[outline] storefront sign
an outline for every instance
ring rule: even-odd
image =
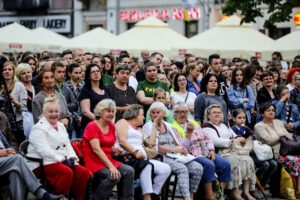
[[[0,27],[16,22],[28,28],[33,29],[42,26],[46,28],[55,32],[63,33],[67,33],[71,32],[71,19],[70,15],[51,15],[47,16],[42,16],[22,17],[23,16],[17,17],[0,17]]]
[[[178,54],[178,55],[182,56],[180,55],[186,55],[187,50],[185,49],[179,49]]]
[[[296,13],[295,15],[294,13],[294,22],[296,25],[300,25],[300,13]]]
[[[121,50],[110,50],[110,53],[115,56],[119,56],[121,52]]]
[[[257,59],[261,59],[262,55],[261,52],[256,52],[256,57]]]
[[[191,8],[187,10],[185,10],[181,8],[176,8],[172,10],[172,12],[166,9],[158,9],[154,10],[138,11],[135,10],[131,11],[124,11],[120,12],[120,20],[123,21],[132,21],[141,20],[146,18],[150,16],[154,16],[159,19],[166,19],[183,20],[187,20],[187,19],[191,20],[195,20],[200,19],[201,15],[201,13],[200,8]]]

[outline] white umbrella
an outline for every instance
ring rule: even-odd
[[[14,52],[22,52],[27,51],[38,52],[37,46],[34,37],[32,37],[32,31],[29,29],[17,23],[13,23],[13,24],[6,25],[6,26],[0,29],[0,51],[13,53]]]
[[[32,36],[35,40],[36,44],[40,50],[40,52],[45,51],[49,51],[58,53],[62,52],[63,48],[63,45],[67,43],[69,39],[57,33],[47,29],[43,27],[38,27],[32,31]]]
[[[274,49],[274,40],[252,28],[250,24],[246,23],[240,24],[241,18],[235,15],[233,15],[227,19],[217,23],[215,27],[197,35],[189,39],[195,47],[195,55],[203,57],[207,57],[211,54],[216,53],[220,53],[222,58],[228,58],[239,57],[247,59],[258,54],[262,55],[263,60],[271,60],[271,57],[269,53],[261,53],[275,50]]]
[[[275,41],[276,50],[281,52],[284,59],[285,60],[290,60],[292,61],[296,55],[300,55],[300,26],[298,27],[297,27],[295,31],[284,36],[280,38]]]
[[[71,39],[65,44],[65,48],[76,49],[76,48],[80,48],[86,51],[93,52],[99,52],[99,51],[99,47],[101,48],[104,42],[109,42],[115,39],[116,37],[115,35],[107,31],[100,27],[96,27],[98,28],[93,29],[78,36]],[[101,49],[102,51],[100,51],[101,53],[105,53],[103,51],[107,50],[109,49]]]
[[[191,47],[188,43],[188,39],[176,32],[169,28],[167,24],[158,19],[154,17],[149,17],[139,22],[131,29],[119,35],[116,39],[111,42],[105,42],[104,47],[113,50],[126,50],[135,56],[140,56],[141,50],[148,50],[151,52],[157,51],[161,53],[165,56],[174,58],[175,57],[179,57],[178,53],[180,49],[186,50],[188,51]]]

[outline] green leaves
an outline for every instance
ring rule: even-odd
[[[299,4],[299,0],[227,0],[225,4],[222,8],[223,13],[227,15],[232,15],[236,13],[239,13],[245,16],[241,21],[241,23],[246,22],[246,23],[255,22],[255,18],[259,17],[263,17],[262,8],[267,8],[267,12],[271,16],[265,21],[264,26],[266,28],[273,28],[275,27],[274,23],[288,21],[292,18],[291,13],[292,15],[292,8]]]

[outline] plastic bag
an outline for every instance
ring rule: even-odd
[[[34,126],[33,116],[31,112],[29,112],[25,111],[27,112],[22,112],[23,120],[24,134],[26,137],[27,140],[29,137],[29,135],[33,126]]]
[[[284,167],[282,167],[281,171],[280,188],[280,196],[283,198],[292,200],[296,199],[295,195],[295,191],[293,187],[293,184],[292,179],[288,172],[286,171]]]

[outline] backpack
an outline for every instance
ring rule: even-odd
[[[76,140],[72,140],[71,143],[72,146],[75,152],[79,159],[79,164],[83,166],[84,166],[84,162],[83,157],[82,147],[83,139],[74,139]]]

